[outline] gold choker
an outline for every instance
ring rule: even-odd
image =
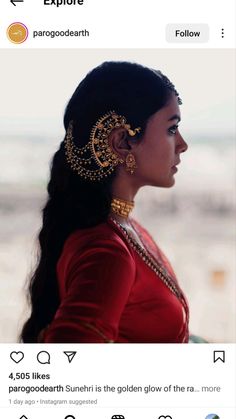
[[[114,213],[122,217],[127,218],[134,207],[134,202],[132,201],[126,201],[122,199],[118,198],[113,198],[111,204],[111,208],[113,212]]]

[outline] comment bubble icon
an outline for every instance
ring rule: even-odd
[[[37,361],[41,364],[50,364],[50,354],[46,351],[40,351],[37,355]]]

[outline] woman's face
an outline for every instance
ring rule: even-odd
[[[163,187],[172,187],[175,181],[174,176],[178,169],[176,167],[180,162],[180,154],[185,151],[186,151],[188,146],[181,136],[178,129],[178,124],[180,120],[180,113],[177,96],[173,94],[167,105],[159,111],[152,115],[148,121],[144,135],[141,141],[136,144],[135,156],[137,165],[136,174],[140,186],[149,185]]]

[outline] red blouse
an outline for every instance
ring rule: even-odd
[[[150,263],[149,258],[143,257],[132,244],[119,226],[111,220],[92,228],[77,231],[70,235],[65,244],[57,266],[58,282],[61,302],[53,320],[45,332],[43,340],[47,343],[101,343],[108,342],[131,343],[188,343],[188,308],[186,300],[178,284],[174,273],[168,261],[147,232],[137,223],[133,221],[133,225],[141,238],[149,255],[157,263],[162,265],[170,276],[181,296],[177,296],[166,284]]]

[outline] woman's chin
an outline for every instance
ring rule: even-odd
[[[164,188],[172,188],[170,187],[174,186],[175,182],[175,179],[173,175],[168,179],[167,178],[165,182],[164,180],[162,185],[158,185]]]
[[[148,183],[147,185],[150,186],[165,188],[172,188],[170,187],[174,186],[175,182],[175,178],[173,176],[170,178],[162,181],[158,180],[160,181],[153,181]]]
[[[172,178],[169,184],[170,185],[166,187],[170,187],[174,186],[175,182],[175,179],[173,175]]]

